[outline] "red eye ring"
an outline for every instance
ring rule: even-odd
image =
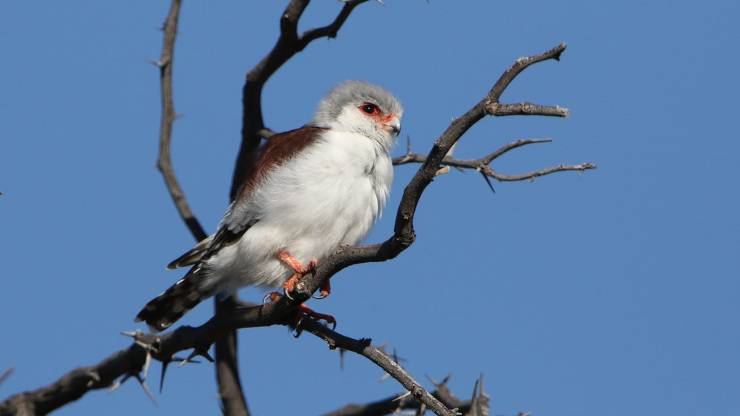
[[[380,110],[378,106],[372,103],[366,102],[367,103],[363,103],[360,107],[360,110],[369,115],[375,115],[380,113]]]

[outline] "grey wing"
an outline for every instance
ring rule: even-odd
[[[225,246],[232,244],[238,240],[257,220],[248,208],[248,202],[242,199],[240,199],[231,204],[226,214],[222,220],[216,233],[201,241],[194,247],[171,262],[167,266],[168,269],[174,269],[182,267],[191,266],[209,257]]]
[[[249,168],[238,196],[230,206],[220,224],[217,232],[201,242],[192,249],[170,263],[167,268],[182,267],[195,264],[211,256],[223,247],[238,241],[245,232],[259,220],[259,212],[253,205],[250,197],[252,192],[259,182],[269,176],[272,169],[290,158],[302,149],[314,142],[326,129],[314,126],[304,126],[297,129],[271,136],[265,145],[259,149],[254,163]]]
[[[194,265],[200,261],[204,253],[213,240],[214,235],[212,235],[201,241],[194,247],[169,263],[166,269],[174,269]]]

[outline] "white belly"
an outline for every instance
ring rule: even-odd
[[[279,286],[294,272],[275,257],[278,251],[285,250],[305,265],[314,258],[320,261],[345,244],[355,244],[365,237],[384,206],[392,180],[393,170],[389,155],[380,146],[364,137],[345,134],[326,134],[324,140],[310,146],[305,152],[305,156],[297,157],[274,171],[263,184],[254,191],[253,202],[261,211],[259,220],[247,231],[237,243],[222,249],[208,261],[208,269],[212,270],[211,278],[221,291],[231,291],[245,285]]]

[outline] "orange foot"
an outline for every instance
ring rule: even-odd
[[[332,325],[332,329],[335,329],[337,321],[332,315],[324,314],[315,311],[303,304],[298,305],[295,320],[296,326],[300,326],[300,322],[302,318],[306,316],[318,321],[323,320]],[[283,296],[277,292],[271,292],[265,296],[265,300],[269,299],[271,302],[275,302]]]
[[[320,296],[315,298],[318,299],[322,299],[328,297],[331,292],[330,280],[326,280],[320,287]]]
[[[296,259],[286,250],[280,250],[277,254],[278,259],[293,269],[295,273],[288,279],[284,282],[283,287],[285,295],[292,299],[289,294],[295,287],[302,277],[309,273],[315,271],[317,263],[316,258],[310,261],[306,267]],[[322,295],[324,292],[324,288],[322,285]]]

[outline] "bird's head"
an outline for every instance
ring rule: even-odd
[[[391,94],[382,88],[362,81],[345,81],[337,86],[325,97],[320,102],[314,116],[313,124],[317,126],[358,133],[378,142],[386,148],[390,149],[401,129],[400,121],[403,114],[403,109],[399,101]]]

